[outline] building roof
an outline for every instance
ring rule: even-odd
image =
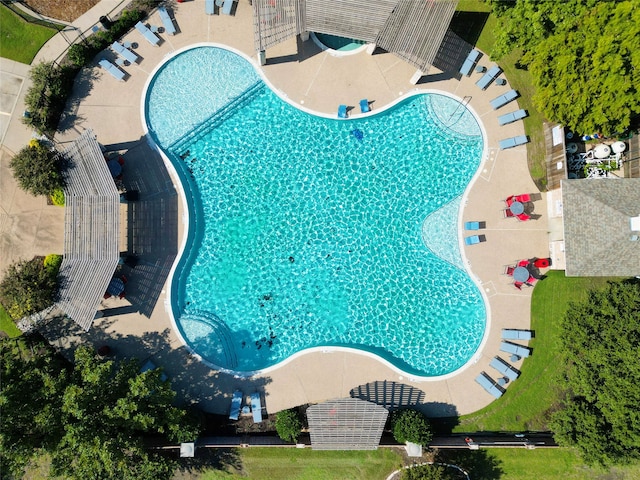
[[[420,70],[426,73],[433,63],[457,6],[458,0],[431,0],[425,1],[403,0],[253,0],[255,49],[262,51],[303,32],[315,32],[359,40],[375,44],[387,51],[395,54]]]
[[[640,179],[631,178],[617,179],[600,179],[563,180],[561,184],[562,190],[566,276],[633,276],[640,275],[640,232],[631,230],[632,218],[640,215]]]
[[[343,398],[329,401],[309,407],[306,412],[309,427],[312,449],[317,450],[373,450],[377,449],[388,414],[387,409],[373,403],[354,398]]]
[[[85,130],[62,154],[69,164],[65,172],[65,213],[64,256],[60,271],[61,284],[57,306],[86,331],[90,328],[101,300],[114,273],[119,259],[119,212],[120,196],[94,133],[90,130]]]

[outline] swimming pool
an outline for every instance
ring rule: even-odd
[[[179,333],[191,349],[212,365],[236,372],[254,372],[272,367],[304,350],[319,347],[346,347],[373,354],[410,375],[425,377],[443,376],[463,366],[477,350],[485,332],[486,312],[482,294],[465,271],[459,247],[458,221],[462,194],[478,169],[483,148],[481,131],[472,114],[455,99],[435,94],[411,96],[392,108],[370,116],[345,121],[315,116],[294,107],[271,92],[246,58],[216,47],[200,47],[178,53],[158,69],[145,93],[145,115],[150,135],[169,157],[180,178],[189,209],[188,239],[171,281],[171,308]]]

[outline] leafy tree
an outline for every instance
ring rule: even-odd
[[[276,418],[275,425],[278,436],[283,440],[296,443],[302,428],[302,423],[299,415],[297,411],[293,409],[290,409],[281,411],[276,414]]]
[[[28,316],[48,308],[55,302],[57,291],[57,268],[45,268],[42,257],[36,257],[29,261],[22,261],[9,266],[3,279],[0,283],[0,300],[11,317],[15,320]]]
[[[456,480],[460,478],[458,474],[450,469],[448,469],[441,465],[430,464],[426,464],[402,470],[401,480]]]
[[[56,382],[56,373],[48,370],[34,381],[32,374],[23,379],[17,374],[10,386],[3,382],[0,398],[3,409],[10,411],[21,409],[29,396],[7,395],[8,388],[27,393],[32,387],[38,392],[38,381],[45,385],[54,384],[48,400],[29,404],[30,417],[14,422],[12,431],[33,430],[34,419],[47,418],[42,424],[53,433],[45,432],[38,437],[11,436],[13,450],[7,450],[7,463],[14,469],[24,463],[26,452],[46,451],[51,457],[51,474],[71,479],[167,479],[171,477],[176,465],[174,460],[144,448],[143,441],[147,435],[160,435],[175,443],[195,439],[199,432],[198,424],[185,410],[172,405],[175,395],[168,382],[162,381],[160,369],[140,373],[137,360],[126,360],[117,365],[112,361],[101,361],[88,347],[81,347],[76,351],[74,367],[62,382]],[[20,362],[8,354],[2,364]],[[0,441],[5,442],[4,429]]]
[[[427,445],[430,441],[432,437],[432,431],[428,420],[421,412],[411,409],[405,409],[396,411],[392,413],[391,421],[394,439],[401,443],[409,442],[423,445]]]
[[[565,362],[569,365],[564,382],[568,390],[561,409],[553,417],[551,426],[558,444],[578,447],[587,462],[605,464],[628,461],[640,458],[640,367],[638,359],[640,348],[640,283],[635,280],[616,283],[611,283],[603,290],[589,292],[587,302],[572,305],[562,321],[560,338]]]
[[[38,141],[32,146],[25,147],[21,150],[11,159],[10,164],[13,174],[22,189],[34,195],[52,195],[57,189],[61,189],[64,185],[63,177],[61,172],[62,164],[56,151],[48,148]]]

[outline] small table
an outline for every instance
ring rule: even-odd
[[[514,201],[509,207],[510,211],[515,215],[519,215],[523,213],[524,213],[524,205],[522,202]]]
[[[525,282],[529,279],[530,275],[529,271],[526,267],[518,266],[520,267],[516,267],[513,273],[513,277],[514,281],[523,283]]]

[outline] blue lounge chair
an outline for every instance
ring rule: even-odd
[[[243,395],[242,391],[236,390],[233,395],[232,399],[231,404],[229,419],[232,420],[238,420],[241,408],[242,401]]]
[[[340,105],[338,109],[338,118],[347,118],[347,106],[345,105]]]
[[[494,110],[498,109],[517,98],[519,94],[517,91],[512,89],[504,94],[490,101],[490,103]]]
[[[147,371],[154,370],[158,368],[154,363],[152,360],[148,359],[142,366],[140,369],[140,372],[143,373]],[[163,372],[160,377],[161,381],[165,381],[168,379],[167,375]]]
[[[499,386],[489,375],[484,372],[480,372],[482,373],[475,379],[485,390],[496,398],[500,398],[504,393],[505,389]]]
[[[531,340],[532,336],[532,332],[529,330],[506,329],[502,329],[502,339],[515,340]]]
[[[359,101],[360,108],[362,113],[366,113],[370,111],[371,110],[367,99],[363,99]]]
[[[502,115],[498,117],[499,124],[502,126],[516,121],[525,118],[528,114],[524,109],[521,109]]]
[[[138,22],[135,27],[144,37],[150,44],[154,46],[158,46],[160,39],[145,25],[141,22]]]
[[[215,14],[214,13],[215,8],[214,4],[214,0],[205,0],[205,10],[206,14],[211,15]]]
[[[260,392],[255,392],[251,394],[251,410],[253,415],[253,419],[254,423],[258,423],[262,422],[262,410],[260,396]]]
[[[504,139],[499,142],[500,149],[504,150],[505,149],[512,148],[519,145],[525,144],[529,141],[526,135],[520,135],[518,136],[512,137]]]
[[[468,245],[474,245],[486,241],[486,239],[485,235],[472,235],[474,236],[469,236],[465,238],[465,244]]]
[[[486,222],[472,221],[468,221],[470,222],[465,222],[464,227],[467,230],[477,230],[486,228]]]
[[[474,48],[468,55],[463,64],[459,72],[464,76],[469,76],[474,68],[475,64],[481,56],[481,52]]]
[[[512,381],[517,379],[520,375],[520,371],[516,369],[511,365],[507,362],[498,356],[495,356],[490,363],[490,366],[495,369],[500,373]]]
[[[110,62],[105,59],[99,60],[99,65],[103,68],[115,78],[120,81],[124,80],[125,73]]]
[[[492,81],[500,75],[502,71],[498,66],[494,66],[485,73],[475,84],[483,90],[485,90],[490,85]]]
[[[176,29],[171,18],[169,14],[164,6],[158,7],[158,12],[161,19],[166,33],[170,35],[175,35]]]
[[[531,353],[531,349],[523,346],[506,341],[502,341],[500,346],[500,350],[524,358],[529,357]]]
[[[111,49],[121,57],[127,61],[131,64],[135,64],[139,57],[133,52],[128,49],[118,42],[116,41],[111,45]]]
[[[224,0],[223,6],[222,9],[222,13],[226,15],[230,15],[233,4],[233,0]]]

